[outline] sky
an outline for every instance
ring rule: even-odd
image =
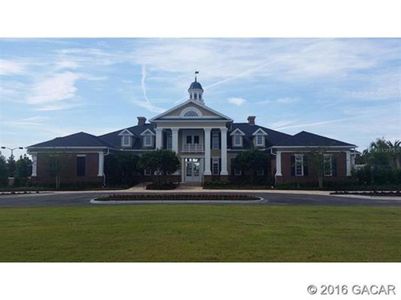
[[[258,39],[243,38],[239,39],[149,39],[112,39],[0,39],[0,145],[8,147],[24,147],[58,137],[82,131],[97,135],[133,126],[137,123],[137,116],[152,117],[188,99],[187,89],[194,78],[194,72],[199,71],[198,80],[203,85],[205,104],[230,117],[236,122],[246,122],[247,116],[254,115],[258,125],[291,134],[295,134],[304,130],[355,144],[363,151],[372,140],[381,137],[392,140],[401,139],[401,39],[272,39],[268,38]],[[10,154],[8,150],[1,150],[6,157]],[[25,151],[14,151],[17,156]]]

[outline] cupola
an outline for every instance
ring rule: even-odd
[[[190,97],[190,99],[201,103],[203,104],[204,103],[203,98],[203,91],[204,91],[201,84],[197,81],[197,74],[199,74],[199,72],[197,70],[195,73],[195,81],[191,83],[191,84],[188,90]]]

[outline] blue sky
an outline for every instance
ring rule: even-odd
[[[188,99],[187,88],[192,81],[195,69],[200,71],[199,80],[205,89],[204,98],[207,105],[231,117],[237,122],[245,122],[248,115],[255,115],[257,124],[291,134],[304,130],[356,144],[363,150],[374,138],[401,139],[401,39],[396,39],[114,39],[0,39],[0,144],[10,147],[25,146],[72,133],[82,131],[97,135],[135,125],[137,116],[151,117]],[[3,151],[8,157],[9,151]]]

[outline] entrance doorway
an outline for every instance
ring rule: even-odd
[[[202,168],[201,159],[199,158],[185,158],[185,182],[200,182],[201,180],[202,172]]]

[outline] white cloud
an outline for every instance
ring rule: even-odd
[[[76,85],[76,81],[83,77],[81,74],[69,72],[65,72],[63,73],[59,73],[46,78],[34,84],[31,90],[31,95],[27,99],[27,103],[29,104],[38,106],[38,110],[53,110],[64,109],[69,106],[64,102],[72,99],[76,96],[77,89]]]
[[[25,70],[26,64],[22,63],[17,61],[11,60],[0,59],[0,75],[15,75],[23,73]]]
[[[238,106],[242,106],[245,102],[246,104],[247,100],[243,98],[237,97],[231,97],[233,98],[228,98],[227,101],[228,103]]]

